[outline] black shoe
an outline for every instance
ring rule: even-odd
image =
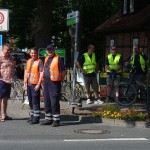
[[[56,127],[60,126],[60,121],[54,121],[53,120],[52,127]]]
[[[41,125],[50,125],[54,122],[52,121],[45,121],[41,123],[39,124]]]
[[[39,124],[39,121],[31,121],[30,124]]]
[[[27,118],[27,121],[25,122],[30,123],[33,121],[30,117],[28,120]]]

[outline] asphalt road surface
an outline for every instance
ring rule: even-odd
[[[86,150],[113,150],[111,149],[118,150],[149,150],[150,144],[150,133],[149,128],[136,128],[116,127],[111,125],[106,125],[98,123],[93,123],[89,121],[85,122],[78,122],[78,116],[73,116],[66,114],[62,116],[61,125],[60,127],[56,127],[36,125],[31,125],[25,122],[28,116],[28,108],[27,104],[22,110],[22,103],[18,101],[14,101],[13,104],[10,100],[8,108],[8,114],[13,117],[13,120],[8,121],[4,122],[0,122],[0,150],[81,150],[79,149]]]

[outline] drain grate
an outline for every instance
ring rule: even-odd
[[[78,129],[73,131],[76,133],[80,133],[87,134],[110,134],[111,132],[107,130],[102,130],[88,129]]]

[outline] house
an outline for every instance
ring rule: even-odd
[[[124,0],[123,2],[122,9],[117,13],[95,29],[96,34],[99,34],[104,33],[105,37],[105,56],[110,50],[110,46],[112,45],[116,45],[118,49],[118,50],[123,56],[125,60],[132,52],[132,48],[134,44],[140,45],[139,46],[140,50],[149,55],[150,57],[150,0]]]

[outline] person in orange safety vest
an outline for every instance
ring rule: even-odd
[[[38,51],[35,47],[30,50],[30,54],[31,58],[26,62],[25,70],[24,81],[24,89],[27,89],[27,93],[29,102],[30,110],[29,115],[30,113],[30,117],[28,121],[31,124],[39,124],[40,116],[40,89],[42,78],[43,64],[42,60],[38,58]]]
[[[40,124],[43,125],[51,125],[54,127],[56,127],[60,125],[60,105],[59,100],[60,102],[61,88],[61,82],[64,78],[66,74],[64,63],[61,57],[59,57],[56,53],[55,55],[55,50],[53,46],[51,44],[46,47],[48,55],[45,59],[43,72],[44,94],[45,113],[45,121]]]

